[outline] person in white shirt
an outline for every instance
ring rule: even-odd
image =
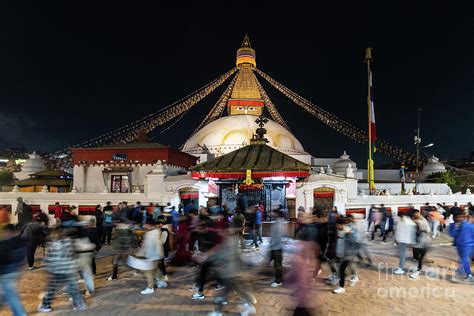
[[[405,269],[406,251],[408,247],[414,245],[416,242],[416,232],[417,228],[416,224],[410,217],[405,214],[399,214],[400,221],[398,221],[395,233],[395,239],[398,244],[399,248],[399,256],[400,258],[399,263],[399,267],[392,273],[399,274],[405,274]]]
[[[158,264],[160,260],[164,259],[163,243],[160,237],[162,233],[156,226],[156,222],[152,221],[153,222],[146,223],[145,226],[148,230],[144,236],[144,241],[142,246],[137,253],[137,256],[143,257],[147,260],[157,261],[154,265],[155,269],[144,271],[147,281],[147,288],[141,291],[141,294],[145,295],[154,293],[155,282],[155,278],[161,274]],[[161,280],[157,282],[157,287],[161,288],[165,287],[166,282]]]

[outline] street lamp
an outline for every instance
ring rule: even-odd
[[[417,121],[418,123],[416,131],[416,135],[414,137],[414,143],[416,146],[416,163],[415,184],[415,192],[418,193],[418,187],[419,167],[419,161],[420,147],[421,149],[428,148],[434,146],[434,143],[430,143],[424,146],[421,146],[422,138],[421,140],[420,133],[420,125],[421,113],[422,109],[420,107],[418,110],[418,119]]]

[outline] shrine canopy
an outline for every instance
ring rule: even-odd
[[[254,141],[249,145],[209,161],[197,165],[190,168],[191,169],[193,178],[208,178],[231,179],[245,179],[251,172],[251,178],[291,177],[304,178],[310,176],[310,166],[269,146],[264,142],[260,142]]]

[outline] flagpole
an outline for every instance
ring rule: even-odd
[[[374,170],[373,154],[372,133],[372,106],[371,101],[372,103],[371,90],[371,74],[370,63],[372,59],[371,50],[373,49],[369,47],[366,49],[366,53],[365,60],[367,65],[368,83],[367,105],[368,107],[368,158],[367,169],[368,173],[367,180],[368,180],[369,188],[370,195],[375,195]]]

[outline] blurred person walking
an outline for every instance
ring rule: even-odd
[[[369,233],[370,232],[373,219],[373,215],[377,210],[376,206],[373,203],[369,209],[369,212],[367,218],[367,233]]]
[[[338,281],[338,260],[336,255],[338,235],[338,231],[336,227],[336,222],[338,218],[337,209],[333,209],[328,215],[327,230],[327,244],[326,249],[325,256],[328,260],[328,263],[330,267],[331,273],[326,279],[326,282],[332,285],[336,285]]]
[[[181,218],[178,227],[178,231],[176,235],[176,240],[177,248],[174,256],[172,261],[174,265],[181,266],[187,264],[191,262],[192,255],[190,251],[188,250],[190,242],[190,237],[191,233],[189,229],[191,219],[190,212],[189,214]]]
[[[16,282],[20,274],[20,269],[24,263],[25,255],[25,242],[19,235],[15,233],[13,225],[4,225],[0,231],[0,305],[6,302],[10,308],[14,316],[26,316],[27,314],[21,301],[17,291]]]
[[[44,224],[45,228],[48,228],[49,226],[49,218],[45,211],[41,209],[34,215],[33,216],[33,221],[36,221]]]
[[[296,300],[296,307],[293,316],[300,316],[313,315],[314,311],[311,307],[315,302],[315,297],[312,291],[311,276],[311,271],[317,271],[320,265],[318,259],[313,264],[312,260],[308,262],[308,255],[313,254],[317,251],[318,245],[312,241],[306,241],[302,240],[297,245],[296,251],[292,259],[292,268],[289,272],[286,278],[293,292],[293,296]],[[313,274],[313,280],[315,275]]]
[[[443,204],[437,203],[436,207],[437,211],[441,214],[443,218],[441,222],[440,220],[440,232],[443,232],[443,229],[446,228],[446,222],[448,217],[448,213],[447,208],[443,202]]]
[[[31,270],[35,269],[34,265],[35,259],[35,254],[37,247],[43,243],[44,239],[47,235],[47,229],[43,222],[36,221],[32,221],[24,225],[21,230],[20,235],[22,239],[26,242],[26,254],[28,266],[28,269]]]
[[[431,231],[430,226],[426,218],[422,216],[419,210],[414,210],[413,215],[413,219],[415,223],[417,228],[416,233],[416,243],[413,249],[414,255],[414,259],[418,261],[418,266],[417,270],[408,276],[412,279],[417,279],[422,269],[423,265],[423,261],[431,243]]]
[[[166,270],[166,259],[168,258],[170,247],[169,241],[170,239],[170,234],[166,224],[166,220],[164,216],[160,216],[156,222],[157,228],[160,232],[159,237],[162,244],[163,250],[163,259],[160,259],[158,265],[161,272],[161,278],[164,282],[168,280],[168,276]]]
[[[132,246],[133,240],[132,226],[128,223],[127,219],[121,219],[115,228],[115,234],[112,240],[112,249],[114,254],[112,262],[113,262],[113,271],[111,276],[106,279],[109,281],[117,279],[118,275],[118,265],[125,265],[128,257],[129,252]]]
[[[105,244],[110,245],[111,243],[112,234],[114,226],[114,215],[113,208],[111,204],[111,202],[107,202],[107,204],[104,208],[103,213],[103,223],[102,221],[103,228],[103,232],[101,237],[102,239],[102,244]]]
[[[366,236],[361,232],[365,232],[365,224],[362,220],[364,216],[361,214],[352,214],[349,225],[351,226],[353,230],[357,231],[357,234],[355,234],[355,241],[357,245],[357,256],[360,260],[360,262],[363,262],[365,258],[367,261],[367,266],[374,266],[373,258],[368,249],[367,240]]]
[[[86,289],[86,296],[90,296],[94,294],[95,290],[94,280],[92,266],[92,262],[97,245],[86,235],[86,229],[95,226],[95,217],[91,217],[90,221],[87,224],[87,228],[81,228],[79,231],[79,237],[74,239],[74,250],[75,252],[79,270],[79,273],[82,279],[85,283]],[[91,236],[91,238],[97,238],[97,236]],[[92,235],[91,231],[88,235]]]
[[[98,230],[96,227],[96,223],[94,218],[91,218],[88,224],[85,228],[80,230],[80,237],[87,237],[91,243],[92,242],[95,246],[94,250],[92,253],[91,266],[92,274],[95,275],[96,273],[96,266],[95,257],[97,253],[101,248],[102,247],[101,238]]]
[[[337,234],[338,236],[336,248],[336,255],[339,261],[339,272],[338,270],[339,285],[332,293],[339,294],[345,293],[345,282],[346,270],[348,266],[354,263],[354,260],[357,253],[357,249],[356,236],[357,232],[348,223],[347,219],[339,218],[336,223]],[[359,279],[354,268],[352,266],[352,275],[350,279],[350,286],[354,286],[359,280]]]
[[[399,213],[399,220],[395,232],[395,241],[397,242],[399,250],[399,265],[397,269],[392,272],[395,274],[400,275],[405,273],[406,252],[408,247],[413,246],[416,242],[416,235],[417,227],[415,223],[408,215],[404,213]]]
[[[275,274],[275,279],[273,283],[271,283],[271,287],[278,287],[282,285],[283,277],[283,247],[282,243],[283,233],[283,218],[286,214],[282,212],[277,212],[272,216],[275,217],[275,222],[271,224],[270,231],[270,237],[271,235],[270,244],[270,263],[273,259],[274,264]]]
[[[238,237],[240,245],[241,250],[245,249],[244,233],[245,227],[245,217],[242,213],[240,208],[237,207],[234,215],[232,218],[233,227],[237,229],[238,233]]]
[[[62,208],[59,202],[55,202],[54,209],[54,216],[56,227],[60,227],[60,220],[62,213]]]
[[[159,265],[159,261],[163,261],[164,257],[163,243],[161,237],[162,233],[160,229],[156,226],[156,222],[150,221],[144,225],[147,231],[144,236],[144,241],[141,247],[137,253],[137,256],[143,257],[147,260],[152,261],[156,261],[156,268],[152,270],[148,270],[144,271],[147,282],[147,287],[139,293],[143,295],[152,294],[154,293],[155,283],[155,279],[159,280],[155,285],[159,288],[163,288],[167,287],[166,281],[161,280],[160,276],[161,272]]]
[[[384,205],[385,204],[381,204],[379,211],[381,214],[380,222],[379,227],[381,232],[380,235],[381,239],[382,237],[382,242],[385,242],[387,233],[386,230],[386,226],[388,222],[388,212]]]
[[[444,223],[444,218],[442,214],[434,207],[433,206],[431,210],[429,213],[429,221],[432,233],[432,238],[436,238],[439,229]]]
[[[461,265],[466,275],[465,281],[470,282],[474,280],[472,274],[470,265],[471,263],[471,256],[474,252],[474,224],[470,223],[467,219],[466,215],[459,213],[454,218],[455,222],[449,225],[449,233],[454,239],[454,244],[456,247],[461,263]]]
[[[226,230],[227,225],[220,221],[221,225],[218,227],[209,226],[205,226],[205,230],[201,232],[206,236],[206,245],[205,251],[201,252],[195,256],[195,260],[199,263],[199,273],[196,280],[195,285],[189,290],[196,290],[196,293],[192,295],[192,299],[196,299],[200,300],[205,298],[204,293],[204,288],[206,281],[207,277],[215,266],[216,262],[211,255],[216,251],[218,245],[222,243],[223,231]],[[217,291],[223,289],[222,281],[216,276],[217,284],[213,289]],[[223,215],[218,215],[221,217]]]
[[[259,243],[261,244],[263,243],[262,236],[262,213],[258,205],[254,207],[255,211],[253,217],[253,245],[257,251],[258,249],[259,251]]]
[[[97,231],[100,240],[102,238],[103,232],[103,226],[104,216],[103,212],[102,207],[101,205],[97,205],[94,212],[95,222],[95,227]]]
[[[222,315],[222,306],[228,304],[228,297],[230,293],[236,293],[243,301],[240,313],[241,316],[247,316],[251,314],[256,314],[256,310],[255,305],[257,301],[250,289],[248,282],[241,277],[242,261],[238,252],[239,232],[239,228],[231,228],[218,231],[222,238],[222,242],[207,253],[206,262],[212,262],[216,267],[216,271],[220,281],[223,285],[224,290],[222,294],[214,299],[215,311],[208,314],[213,316]]]
[[[32,221],[32,210],[30,206],[24,202],[23,198],[18,196],[17,201],[17,205],[15,213],[16,216],[18,216],[18,222],[17,227],[22,228],[27,223]]]
[[[382,217],[382,213],[377,209],[375,209],[371,215],[371,223],[370,227],[371,235],[371,239],[372,241],[375,239],[375,235],[377,231],[381,226]]]
[[[57,292],[66,284],[67,292],[72,298],[74,310],[86,310],[87,308],[81,293],[79,291],[77,284],[77,278],[78,266],[74,251],[73,241],[70,237],[76,234],[76,229],[72,221],[66,222],[63,221],[61,228],[56,231],[52,241],[48,245],[48,252],[45,261],[46,269],[50,274],[46,293],[43,298],[41,303],[38,307],[38,312],[50,312],[52,309],[52,303]]]

